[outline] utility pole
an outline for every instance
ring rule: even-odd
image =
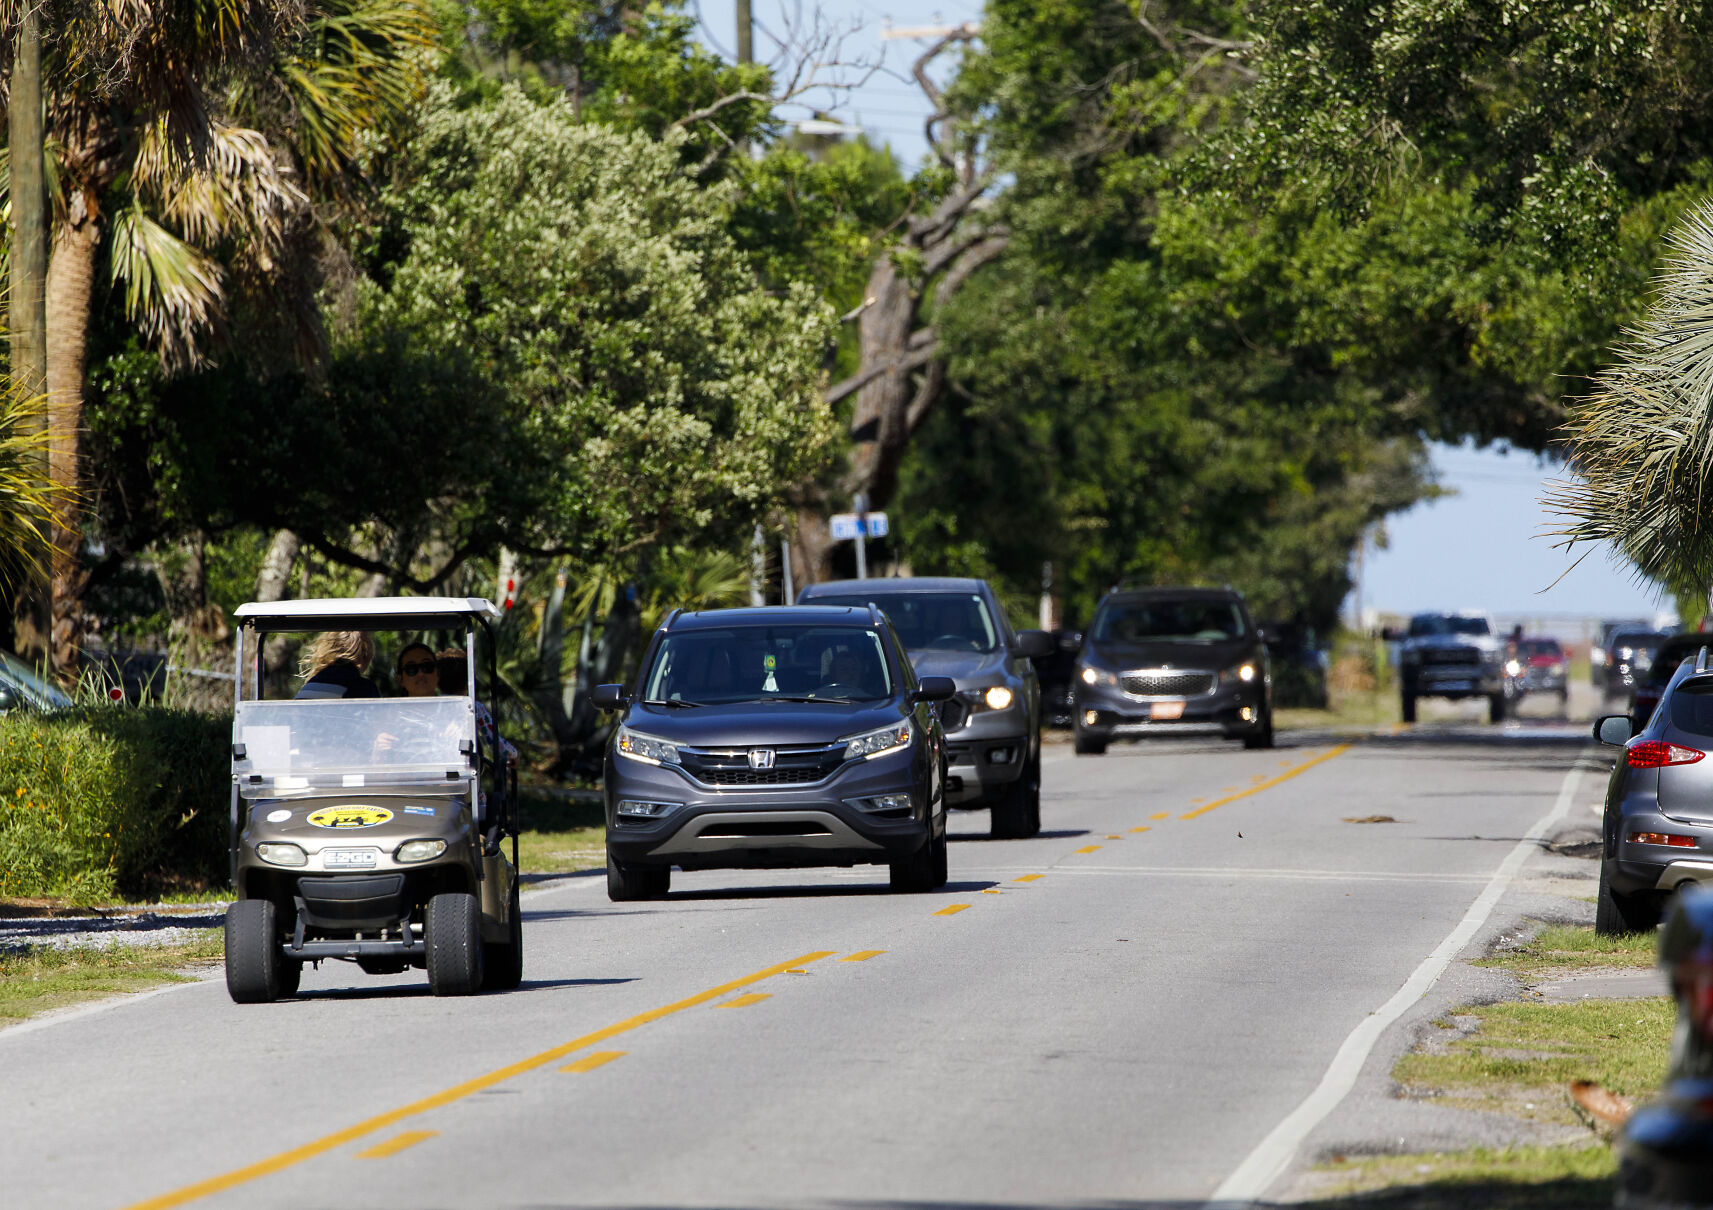
[[[41,38],[37,6],[21,4],[16,37],[9,107],[10,191],[13,230],[10,278],[10,317],[11,363],[14,389],[28,397],[39,397],[46,389],[45,283],[48,260],[47,204],[45,183]],[[47,471],[44,453],[42,471],[45,480]]]
[[[737,57],[739,62],[745,64],[753,62],[753,35],[752,0],[736,0],[737,46]]]
[[[867,579],[866,550],[866,537],[868,506],[868,497],[866,492],[857,492],[853,500],[853,510],[857,516],[856,552],[857,580]]]

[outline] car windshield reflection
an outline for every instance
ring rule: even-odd
[[[772,625],[693,630],[669,635],[662,643],[645,680],[644,702],[667,706],[717,705],[761,701],[824,701],[857,702],[883,700],[893,696],[892,682],[877,631],[842,627]]]

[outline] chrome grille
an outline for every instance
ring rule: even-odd
[[[1463,646],[1458,647],[1428,648],[1421,652],[1422,665],[1471,665],[1481,663],[1481,654],[1478,648]]]
[[[774,748],[773,768],[758,769],[749,766],[749,749],[708,749],[685,747],[679,749],[681,768],[695,780],[709,786],[753,786],[798,785],[818,782],[830,776],[843,761],[844,744]]]
[[[804,768],[760,770],[729,768],[701,770],[693,774],[698,780],[710,785],[733,786],[747,786],[803,784],[821,780],[827,773],[815,768]]]
[[[1205,672],[1168,670],[1128,672],[1120,679],[1125,692],[1139,696],[1188,696],[1212,692],[1215,679],[1214,674]]]

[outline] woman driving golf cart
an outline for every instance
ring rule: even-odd
[[[459,692],[388,699],[359,695],[376,632],[456,633],[463,651],[492,650],[489,628],[499,612],[485,599],[383,598],[241,605],[233,746],[232,859],[236,901],[227,916],[226,965],[229,991],[241,1003],[294,994],[305,962],[350,960],[372,975],[425,967],[436,995],[515,986],[521,977],[522,936],[517,903],[515,803],[511,773],[494,734],[479,725],[476,679],[467,665]],[[305,667],[307,696],[267,699],[261,653],[268,633],[320,631]],[[500,841],[513,837],[509,861]]]

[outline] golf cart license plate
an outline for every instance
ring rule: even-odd
[[[376,865],[377,853],[372,849],[332,849],[323,851],[324,868],[332,869],[372,868]]]
[[[1151,705],[1150,718],[1156,721],[1169,721],[1181,719],[1184,713],[1185,703],[1180,701],[1172,702],[1157,702]]]

